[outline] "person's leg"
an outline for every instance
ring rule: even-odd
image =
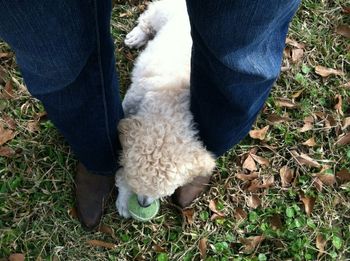
[[[300,0],[278,0],[237,1],[225,0],[211,1],[187,0],[188,12],[190,17],[193,42],[191,73],[191,110],[198,128],[200,137],[209,151],[213,152],[216,156],[220,156],[246,136],[269,94],[271,87],[279,74],[288,26],[299,5]],[[185,190],[180,188],[177,192],[180,203],[189,201],[198,194],[190,193],[195,186],[187,186]]]
[[[0,18],[0,37],[9,43],[16,54],[17,60],[27,86],[31,94],[42,101],[49,117],[64,136],[72,148],[77,157],[82,163],[78,169],[76,184],[77,199],[79,216],[84,224],[89,227],[93,227],[98,224],[102,211],[103,202],[113,186],[114,180],[114,174],[117,168],[117,157],[120,147],[117,136],[117,123],[123,116],[119,95],[118,82],[115,67],[113,42],[110,35],[110,24],[111,2],[93,0],[81,1],[77,0],[61,1],[12,1],[0,0],[0,6],[3,13]]]

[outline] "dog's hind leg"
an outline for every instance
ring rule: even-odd
[[[174,0],[163,0],[161,1],[157,1],[150,3],[146,11],[140,15],[137,26],[133,28],[133,30],[127,34],[124,42],[128,47],[133,48],[139,48],[146,44],[148,40],[154,36],[168,20],[170,15],[174,12],[173,5]],[[176,0],[174,1],[180,1]]]

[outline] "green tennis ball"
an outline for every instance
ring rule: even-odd
[[[135,195],[134,193],[129,199],[128,204],[128,209],[131,216],[136,220],[143,222],[149,221],[150,220],[156,216],[159,210],[160,205],[159,200],[155,200],[152,204],[147,207],[141,207],[138,202],[136,193]]]

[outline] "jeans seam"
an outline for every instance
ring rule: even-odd
[[[109,128],[108,118],[107,103],[105,89],[105,85],[103,72],[101,54],[100,38],[99,27],[98,16],[97,5],[96,0],[93,1],[94,5],[94,11],[96,32],[96,36],[97,44],[96,42],[98,64],[99,72],[100,73],[101,87],[103,101],[104,115],[105,121],[106,133],[110,148],[113,157],[116,163],[117,159],[113,149],[113,145],[111,140]]]

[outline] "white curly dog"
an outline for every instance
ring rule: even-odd
[[[137,26],[126,36],[125,44],[132,48],[138,48],[146,44],[148,44],[136,60],[132,74],[132,83],[123,101],[123,106],[125,117],[118,126],[122,150],[120,161],[122,167],[117,171],[116,182],[119,192],[116,204],[119,214],[127,219],[130,215],[127,206],[128,199],[133,192],[137,194],[139,203],[143,206],[151,204],[153,200],[173,194],[175,189],[192,181],[193,177],[210,175],[215,166],[215,160],[212,154],[206,150],[197,136],[198,132],[195,128],[189,106],[190,63],[192,42],[190,34],[190,27],[185,0],[163,0],[150,3],[147,10],[139,17]]]

